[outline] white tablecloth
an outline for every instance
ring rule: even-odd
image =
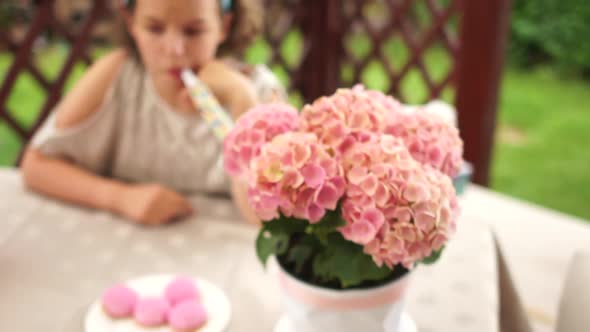
[[[158,228],[139,227],[106,213],[82,209],[46,199],[24,190],[16,170],[0,170],[0,331],[36,332],[41,331],[83,332],[82,321],[89,304],[107,287],[116,282],[147,274],[162,273],[189,274],[205,278],[221,287],[229,296],[233,309],[229,332],[271,331],[282,312],[279,287],[273,276],[266,272],[256,259],[254,245],[257,229],[240,221],[230,201],[194,197],[193,201],[199,212],[197,216],[189,220]],[[460,219],[458,232],[436,265],[418,267],[413,273],[413,280],[406,298],[407,310],[417,323],[420,332],[444,331],[463,332],[498,332],[498,281],[495,248],[489,227],[474,215],[466,214]]]

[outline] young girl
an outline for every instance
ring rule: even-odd
[[[22,166],[23,177],[27,186],[40,193],[77,204],[107,210],[142,224],[161,224],[193,214],[193,207],[181,193],[228,193],[231,187],[237,204],[250,222],[256,219],[247,209],[244,186],[230,181],[223,173],[221,143],[208,129],[190,100],[180,78],[182,68],[191,68],[209,88],[224,107],[235,118],[257,102],[256,84],[260,91],[267,90],[218,59],[219,52],[243,47],[254,38],[259,29],[262,17],[258,0],[126,0],[123,5],[125,24],[132,44],[126,49],[116,50],[95,63],[59,105],[33,140],[25,154]]]

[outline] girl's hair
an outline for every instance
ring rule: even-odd
[[[261,0],[235,0],[231,1],[217,0],[220,4],[221,14],[230,13],[233,15],[232,22],[227,38],[219,47],[218,53],[223,55],[228,54],[236,55],[244,51],[261,32],[263,25],[263,8],[261,4]],[[123,45],[130,49],[135,56],[138,56],[137,46],[121,21],[121,26],[123,34],[121,40]],[[133,11],[135,6],[136,0],[122,0],[121,2],[123,9]]]

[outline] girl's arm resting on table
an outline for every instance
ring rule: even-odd
[[[185,198],[175,192],[156,184],[128,184],[96,175],[62,159],[47,157],[32,148],[25,153],[22,170],[25,183],[30,188],[40,193],[69,202],[97,209],[110,211],[142,224],[157,225],[193,214],[193,207]]]
[[[117,181],[101,177],[77,166],[65,160],[45,156],[40,152],[29,147],[25,153],[22,165],[22,172],[25,184],[31,189],[42,194],[65,201],[97,209],[109,211],[120,214],[122,213],[118,198],[125,185]]]

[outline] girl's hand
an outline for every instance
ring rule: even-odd
[[[117,198],[118,212],[124,216],[138,223],[148,225],[159,225],[189,216],[194,212],[193,208],[189,201],[179,194],[162,186],[155,184],[141,184],[126,186],[122,188]]]

